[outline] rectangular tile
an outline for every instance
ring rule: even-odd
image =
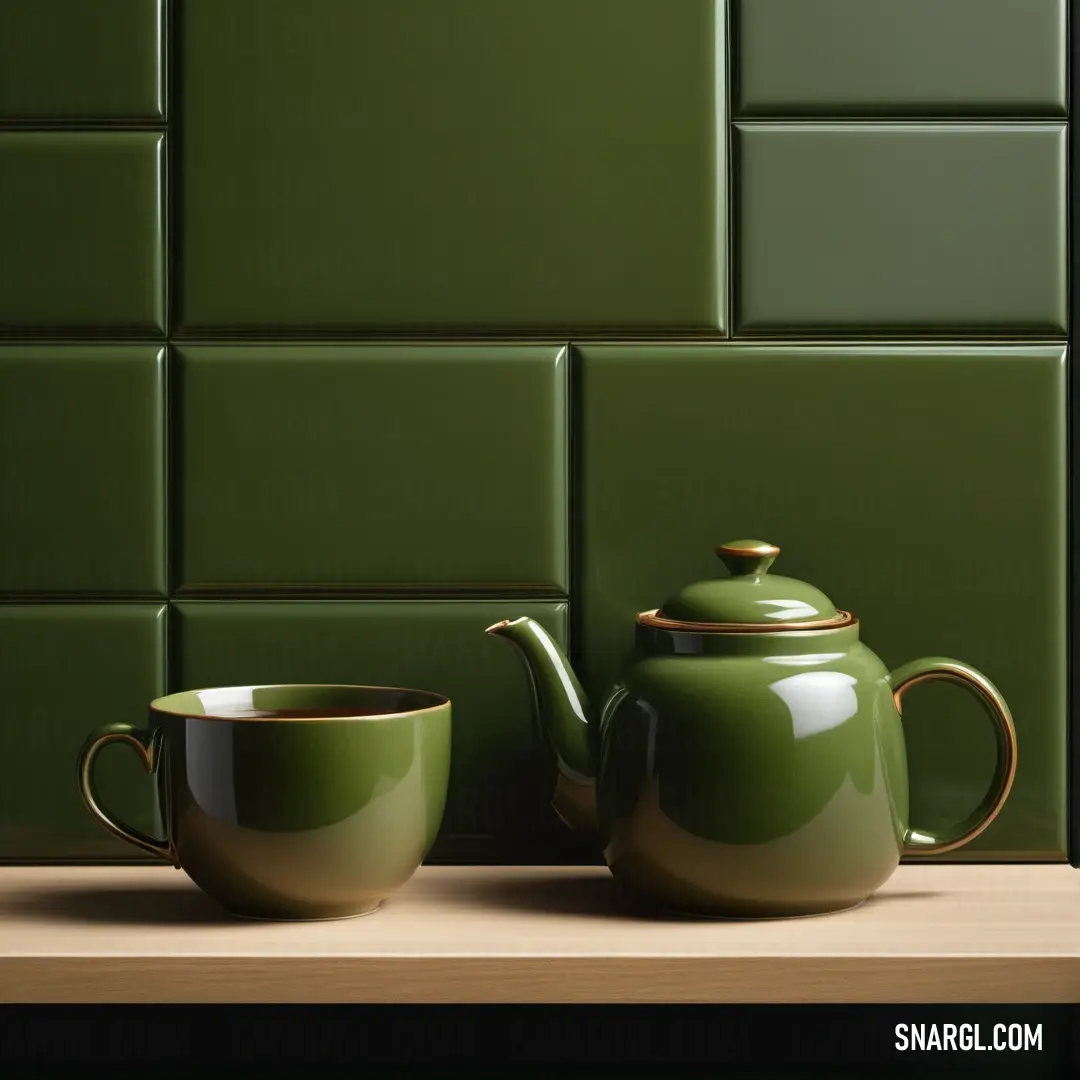
[[[1067,323],[1066,272],[1066,130],[1064,125],[839,125],[739,124],[735,126],[737,161],[735,295],[735,333],[876,333],[1064,334]]]
[[[165,477],[163,375],[164,351],[154,346],[124,345],[76,346],[36,345],[0,345],[0,594],[163,595],[166,590],[165,547]]]
[[[185,333],[227,328],[439,329],[448,331],[618,328],[716,331],[724,293],[724,23],[721,0],[553,0],[533,5],[491,0],[325,0],[307,9],[298,33],[294,0],[188,0],[179,9],[181,154],[179,183],[181,269],[180,322]]]
[[[180,584],[192,589],[280,585],[444,589],[468,592],[525,588],[559,594],[567,590],[566,349],[559,346],[397,346],[234,346],[183,347],[177,357]]]
[[[563,602],[403,601],[297,601],[271,602],[184,601],[178,604],[178,668],[174,689],[279,682],[332,682],[400,686],[439,692],[451,698],[453,713],[452,774],[443,831],[431,858],[436,861],[571,861],[578,850],[575,840],[547,805],[556,774],[533,722],[529,683],[516,657],[483,631],[499,619],[528,615],[538,620],[561,642],[565,642],[567,607]]]
[[[656,346],[582,346],[583,414],[580,597],[585,680],[590,694],[601,695],[633,641],[634,613],[658,606],[685,583],[725,575],[713,552],[719,542],[746,535],[764,538],[782,548],[776,571],[811,582],[862,620],[863,641],[890,667],[926,655],[954,656],[985,672],[1000,688],[1014,711],[1020,762],[1012,795],[1000,816],[984,834],[951,859],[1061,859],[1065,846],[1066,595],[1065,360],[1062,346]],[[931,829],[966,816],[985,792],[993,762],[993,738],[978,706],[950,686],[913,689],[905,711],[914,818]]]
[[[736,115],[757,116],[1064,116],[1066,112],[1066,0],[738,0],[733,0],[732,14],[737,61]]]
[[[157,604],[41,604],[37,605],[0,605],[0,683],[4,687],[5,709],[0,732],[0,861],[146,861],[152,859],[107,832],[85,809],[79,793],[75,765],[80,746],[93,729],[112,723],[146,724],[148,703],[164,691],[165,607]],[[137,756],[125,747],[109,747],[99,756],[96,774],[101,801],[130,824],[154,835],[163,835],[152,781]]]
[[[163,325],[162,159],[164,136],[148,132],[35,133],[0,132],[0,302],[0,334],[95,332],[111,329],[128,333],[159,334]]]
[[[22,120],[159,120],[162,115],[161,70],[162,0],[0,0],[0,118]]]

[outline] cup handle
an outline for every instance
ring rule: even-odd
[[[99,752],[109,743],[122,742],[131,746],[138,754],[147,772],[154,773],[157,766],[155,741],[151,733],[127,724],[118,723],[103,727],[90,735],[79,752],[78,761],[79,785],[83,801],[93,816],[115,836],[177,866],[169,841],[151,837],[113,817],[98,802],[93,773],[95,760]]]
[[[934,855],[954,850],[966,844],[985,830],[998,815],[1010,792],[1015,776],[1017,753],[1017,740],[1010,711],[1003,697],[991,681],[975,669],[959,661],[942,657],[931,657],[913,661],[898,668],[887,676],[896,710],[902,717],[902,697],[907,690],[920,683],[933,680],[953,681],[974,693],[995,723],[997,754],[995,770],[988,791],[976,809],[955,827],[941,835],[910,827],[904,838],[904,855]]]

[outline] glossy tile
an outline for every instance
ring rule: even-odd
[[[738,60],[734,109],[739,116],[998,116],[1044,117],[1066,115],[1066,0],[746,0],[733,0],[732,15]]]
[[[161,74],[162,0],[0,0],[0,118],[54,121],[61,120],[160,119],[162,115]]]
[[[450,697],[454,711],[450,790],[442,833],[431,857],[436,861],[561,861],[579,853],[574,839],[547,805],[555,773],[533,723],[529,685],[524,671],[510,651],[484,634],[484,628],[503,618],[529,615],[541,622],[560,642],[565,642],[567,605],[561,602],[401,601],[315,601],[257,602],[187,601],[178,604],[177,668],[174,689],[276,682],[334,682],[398,686],[436,691]]]
[[[110,346],[0,345],[0,594],[163,595],[166,589],[164,520],[165,494],[163,371],[164,351],[154,346]]]
[[[111,836],[93,819],[82,803],[76,778],[76,756],[85,737],[98,726],[118,722],[145,726],[148,703],[164,691],[165,608],[155,604],[78,605],[41,604],[37,605],[0,605],[0,684],[4,689],[5,710],[0,726],[0,861],[145,861],[133,847]],[[98,769],[101,801],[141,830],[162,835],[152,782],[135,754],[124,746],[111,746],[100,755]]]
[[[579,644],[589,693],[601,694],[633,640],[634,614],[661,604],[684,583],[726,574],[713,552],[716,544],[737,536],[762,537],[782,548],[774,571],[810,582],[862,619],[863,640],[891,667],[925,655],[951,655],[981,669],[998,685],[1012,706],[1019,742],[1019,765],[1014,790],[1000,818],[956,858],[1061,859],[1065,842],[1065,367],[1063,346],[656,346],[582,346],[581,585],[576,597],[583,624]],[[932,829],[964,816],[982,797],[993,765],[993,734],[977,706],[957,689],[918,686],[906,697],[905,724],[911,773],[913,817]]]
[[[189,588],[289,585],[428,589],[446,588],[467,592],[526,587],[558,594],[567,589],[566,349],[559,346],[296,346],[185,347],[177,352],[180,582]]]
[[[724,20],[720,0],[552,0],[534,5],[488,0],[325,0],[307,8],[298,28],[294,0],[189,0],[180,7],[180,321],[184,333],[230,328],[498,331],[625,328],[716,331],[724,293]]]
[[[0,132],[0,298],[0,334],[95,332],[110,329],[126,333],[157,334],[163,326],[163,267],[161,169],[164,136],[147,132],[31,133]]]
[[[1065,125],[837,125],[737,124],[735,128],[737,171],[736,200],[735,333],[873,333],[1063,334],[1067,323]]]

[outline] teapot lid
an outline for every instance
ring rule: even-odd
[[[638,616],[642,623],[668,629],[735,632],[742,631],[771,632],[802,629],[822,629],[848,625],[856,621],[851,614],[837,609],[830,599],[817,588],[799,580],[767,573],[781,550],[774,545],[760,540],[735,540],[717,547],[717,553],[730,572],[731,577],[696,582],[688,585],[667,600],[661,609]]]

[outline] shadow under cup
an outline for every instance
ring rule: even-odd
[[[297,685],[221,688],[177,693],[153,701],[146,729],[115,723],[90,735],[79,755],[80,788],[88,809],[115,835],[182,868],[200,888],[235,915],[268,919],[321,919],[350,917],[370,912],[413,875],[431,849],[443,817],[450,767],[451,704],[447,698],[425,691],[361,686]],[[92,774],[96,755],[109,742],[131,744],[155,778],[167,836],[152,838],[117,820],[97,802]]]

